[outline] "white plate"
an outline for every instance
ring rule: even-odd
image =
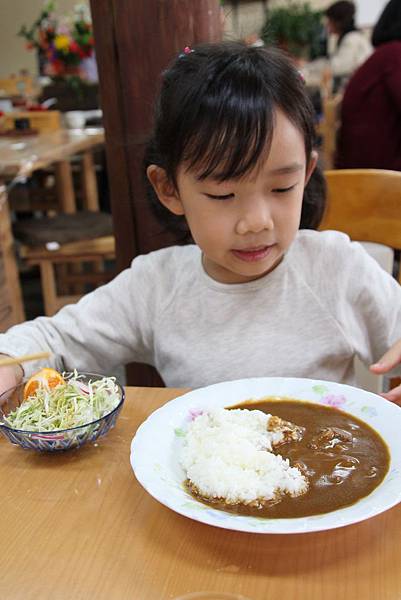
[[[161,503],[178,513],[190,518],[210,525],[233,530],[260,533],[300,533],[332,529],[365,520],[386,510],[401,501],[401,408],[375,394],[346,385],[317,380],[288,378],[254,378],[221,383],[198,389],[172,400],[150,415],[139,428],[131,444],[131,465],[138,480],[148,493]],[[225,407],[252,398],[259,398],[270,395],[292,398],[334,406],[355,416],[372,426],[386,442],[390,450],[391,460],[389,471],[382,483],[369,495],[351,506],[324,514],[299,518],[271,519],[237,515],[214,509],[195,500],[182,486],[185,475],[177,460],[184,433],[191,416],[212,406]]]

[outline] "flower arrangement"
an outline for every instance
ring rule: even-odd
[[[38,18],[29,28],[24,24],[17,34],[26,40],[27,49],[37,51],[41,65],[41,74],[53,77],[63,77],[69,75],[82,76],[81,69],[84,60],[94,56],[94,42],[92,26],[88,7],[82,4],[76,5],[72,16],[64,17],[58,17],[55,12],[56,4],[53,0],[46,1]]]

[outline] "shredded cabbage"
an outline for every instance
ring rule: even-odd
[[[64,377],[67,383],[51,388],[44,386],[40,387],[16,409],[3,418],[3,424],[15,429],[36,432],[51,432],[63,430],[88,424],[101,418],[114,410],[122,399],[114,377],[105,377],[98,380],[83,382],[82,377],[75,372]]]

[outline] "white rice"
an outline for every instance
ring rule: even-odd
[[[228,504],[242,504],[260,506],[279,500],[282,495],[297,496],[306,492],[308,488],[308,481],[298,468],[290,466],[289,461],[273,451],[276,444],[283,440],[283,434],[280,430],[266,431],[271,416],[257,410],[238,409],[230,410],[216,408],[195,418],[190,424],[184,440],[180,458],[181,464],[186,472],[190,485],[199,495],[212,500],[222,500]]]

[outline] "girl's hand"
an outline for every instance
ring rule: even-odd
[[[0,366],[0,395],[19,384],[23,378],[23,368],[19,365]],[[0,355],[1,356],[5,355]]]
[[[373,373],[378,375],[385,374],[393,368],[401,363],[401,340],[398,340],[379,360],[378,362],[370,366],[370,371]],[[389,400],[401,404],[401,384],[387,392],[380,395]]]

